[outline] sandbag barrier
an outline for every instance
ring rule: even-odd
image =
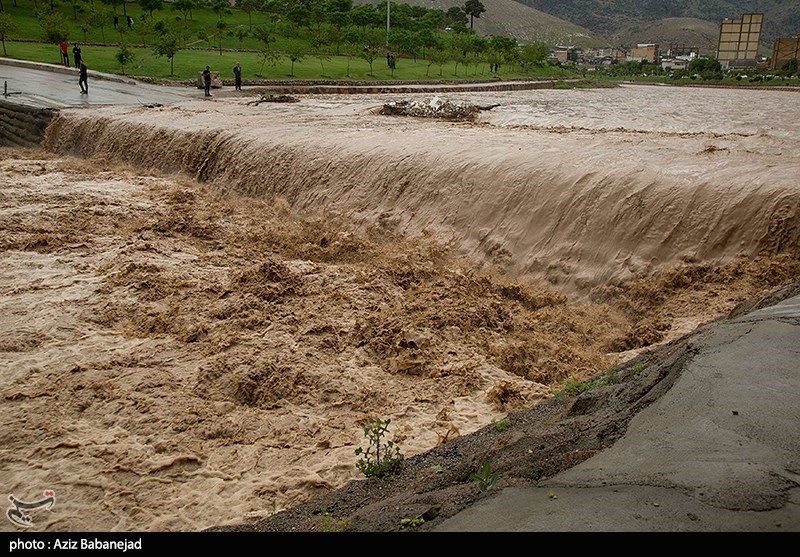
[[[0,100],[0,146],[25,147],[34,147],[40,145],[44,137],[45,129],[49,124],[55,111],[54,109],[32,107]]]

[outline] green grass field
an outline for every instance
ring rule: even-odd
[[[456,66],[452,61],[440,67],[422,59],[399,58],[394,73],[388,67],[384,57],[375,59],[371,72],[368,62],[358,57],[336,56],[321,60],[310,53],[295,65],[293,74],[291,63],[282,53],[290,42],[304,44],[307,51],[311,51],[307,34],[292,38],[276,33],[271,49],[280,56],[276,64],[262,64],[256,52],[261,45],[252,35],[240,40],[234,36],[237,29],[249,29],[248,14],[238,9],[232,9],[224,18],[227,26],[223,34],[221,55],[218,47],[217,14],[207,8],[195,9],[190,20],[165,3],[164,8],[145,18],[149,23],[142,23],[144,13],[137,4],[127,3],[127,12],[135,21],[132,29],[128,29],[121,6],[116,9],[119,19],[118,31],[113,28],[113,11],[98,0],[75,0],[74,4],[81,12],[75,13],[72,2],[54,2],[55,8],[68,22],[69,42],[103,43],[107,46],[82,45],[82,53],[89,69],[111,73],[124,73],[115,56],[121,44],[135,45],[133,62],[125,67],[125,75],[163,78],[192,79],[208,64],[225,79],[233,79],[232,68],[237,61],[242,62],[244,79],[361,80],[441,80],[540,77],[569,77],[575,74],[566,69],[545,64],[526,72],[505,64],[499,74],[491,74],[486,63]],[[17,0],[17,7],[12,0],[4,0],[5,11],[10,14],[16,29],[9,34],[4,46],[8,57],[49,63],[60,63],[59,46],[43,42],[43,31],[32,0]],[[158,40],[158,33],[153,30],[151,22],[161,20],[180,30],[189,48],[179,51],[174,60],[174,75],[170,74],[170,60],[156,55],[152,45]],[[104,10],[106,24],[89,29],[82,22],[90,9]],[[272,24],[271,15],[252,12],[253,27]],[[204,31],[212,36],[211,42],[198,38]],[[34,42],[14,41],[15,38],[38,41]],[[338,45],[330,45],[331,51],[336,51]],[[46,0],[36,0],[42,6]]]
[[[136,3],[128,2],[126,11],[135,21],[133,28],[129,29],[125,23],[122,7],[117,7],[116,11],[119,18],[119,24],[116,31],[113,26],[114,11],[97,0],[76,0],[75,5],[85,13],[93,7],[106,12],[105,25],[85,30],[81,28],[82,13],[78,13],[76,17],[72,2],[54,2],[55,9],[64,15],[69,25],[69,41],[107,43],[152,44],[158,35],[151,25],[143,24],[142,16],[146,13]],[[216,36],[217,32],[216,25],[219,19],[217,14],[206,8],[193,10],[191,20],[184,20],[182,14],[171,9],[170,4],[164,2],[164,8],[156,11],[151,19],[148,13],[147,20],[162,20],[178,28],[191,46],[219,46],[215,37],[212,45],[200,39],[197,34],[204,32]],[[42,39],[42,31],[33,0],[17,0],[17,6],[13,6],[13,0],[3,0],[5,11],[11,14],[17,29],[10,38]],[[223,48],[233,48],[258,49],[260,43],[251,35],[240,42],[233,34],[239,28],[249,29],[248,15],[240,9],[230,9],[231,14],[223,16],[227,26],[224,33],[222,44]],[[270,24],[271,20],[269,15],[257,12],[252,12],[252,27]],[[288,41],[287,37],[278,35],[272,47],[279,50],[285,48]],[[47,0],[37,0],[41,5]],[[306,42],[301,38],[296,39],[302,42]]]
[[[335,56],[323,61],[324,71],[318,58],[309,55],[301,62],[295,64],[294,79],[313,80],[327,79],[344,80],[426,80],[490,79],[496,76],[506,79],[537,76],[546,77],[571,77],[573,73],[558,67],[545,66],[526,73],[514,72],[510,68],[502,68],[498,75],[490,73],[486,64],[464,66],[459,64],[457,74],[454,63],[446,63],[441,69],[436,65],[429,66],[426,60],[399,59],[393,76],[384,57],[374,61],[372,76],[368,63],[362,59],[353,57],[350,61],[350,78],[347,77],[348,58],[344,56]],[[219,71],[223,79],[233,79],[233,67],[238,60],[243,66],[243,79],[291,79],[291,63],[284,57],[275,65],[265,65],[261,73],[261,65],[255,52],[224,52],[221,56],[217,50],[182,50],[176,54],[174,62],[174,79],[194,79],[206,65],[210,65],[213,71]],[[136,59],[125,68],[125,75],[170,78],[170,65],[168,59],[156,56],[153,50],[148,48],[132,48]],[[7,57],[40,62],[58,64],[60,60],[59,46],[50,44],[6,41]],[[121,74],[122,68],[115,58],[118,48],[112,47],[84,45],[81,52],[90,70]]]

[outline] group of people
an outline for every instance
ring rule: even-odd
[[[79,69],[79,85],[81,89],[81,94],[88,94],[88,69],[82,56],[82,51],[79,43],[75,42],[72,49],[73,55],[74,67]],[[66,40],[62,40],[60,44],[60,49],[62,62],[66,67],[70,67],[70,63],[68,51],[68,44]]]
[[[207,98],[212,96],[210,92],[213,76],[209,66],[206,66],[202,73],[204,88],[204,94]],[[241,65],[238,61],[233,69],[235,85],[235,90],[242,90],[242,72]]]
[[[133,28],[134,22],[133,18],[131,16],[127,16],[126,19],[127,24],[128,28]],[[118,29],[119,23],[119,17],[116,15],[114,15],[113,20],[114,29]]]

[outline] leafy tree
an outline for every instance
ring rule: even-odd
[[[53,44],[57,44],[68,39],[69,31],[69,26],[67,21],[64,17],[62,13],[55,11],[45,11],[39,10],[39,20],[43,33],[45,41]]]
[[[207,43],[209,47],[213,48],[213,40],[212,33],[205,29],[201,29],[201,30],[197,32],[197,38],[201,41]]]
[[[421,30],[425,29],[431,31],[439,29],[444,29],[448,24],[449,20],[447,15],[443,10],[433,9],[427,11],[418,21],[417,27]]]
[[[424,28],[419,30],[416,34],[419,40],[420,47],[421,51],[421,55],[424,59],[426,56],[426,50],[428,49],[438,47],[439,41],[436,36],[431,29]]]
[[[304,60],[305,54],[305,50],[303,44],[298,41],[292,41],[287,45],[286,55],[291,63],[291,70],[290,77],[294,77],[294,67],[296,63],[300,63]]]
[[[454,71],[454,75],[458,77],[458,66],[461,64],[466,64],[468,60],[468,53],[464,50],[457,44],[452,44],[450,49],[448,53],[449,55],[449,59],[455,63]]]
[[[781,70],[786,77],[790,77],[798,73],[798,59],[794,59],[787,62],[782,66]]]
[[[266,45],[262,45],[258,52],[257,57],[260,62],[259,76],[263,76],[264,66],[268,64],[275,66],[278,62],[280,60],[281,56],[275,53]]]
[[[297,27],[308,27],[311,22],[315,6],[313,0],[286,0],[287,8],[285,15],[287,19]]]
[[[466,31],[467,17],[462,7],[452,7],[447,10],[446,14],[448,23],[456,32],[462,32]]]
[[[10,34],[16,32],[18,28],[17,26],[11,18],[10,14],[4,12],[0,14],[0,42],[2,42],[3,52],[4,56],[8,55],[7,54],[5,40]]]
[[[135,58],[135,53],[128,48],[126,44],[121,44],[119,49],[115,55],[116,60],[121,64],[122,70],[122,74],[125,75],[125,66],[131,63]]]
[[[350,13],[353,8],[353,4],[352,0],[328,0],[326,7],[327,7],[327,21],[336,29],[341,31],[350,24],[351,20]]]
[[[439,67],[439,76],[442,76],[443,67],[450,59],[450,55],[448,51],[442,48],[431,48],[428,54],[429,61]],[[425,75],[428,75],[427,71]],[[429,63],[428,70],[430,67]]]
[[[351,28],[343,34],[342,40],[344,41],[345,45],[344,52],[347,57],[346,77],[351,77],[350,74],[352,59],[360,53],[359,49],[360,45],[363,41],[363,37],[361,33],[354,28]]]
[[[323,34],[318,34],[312,37],[311,44],[313,50],[320,63],[323,77],[325,76],[324,62],[332,60],[328,52],[330,44],[327,39]]]
[[[717,73],[721,71],[721,65],[719,61],[713,58],[698,57],[692,60],[689,65],[688,69],[690,73],[701,73],[708,72]]]
[[[474,19],[476,17],[480,18],[480,15],[486,11],[484,5],[478,0],[466,0],[463,10],[470,18],[470,29],[473,29]]]
[[[111,6],[113,10],[113,13],[116,14],[117,12],[117,7],[124,4],[126,0],[101,0],[104,5]]]
[[[220,56],[223,56],[222,41],[224,36],[226,27],[227,29],[227,24],[224,20],[219,20],[215,26],[217,30],[217,36]]]
[[[258,11],[262,7],[263,3],[259,0],[235,0],[235,5],[243,11],[248,14],[248,29],[251,33],[253,28],[252,23],[252,15],[253,11]]]
[[[87,17],[82,17],[80,21],[78,21],[78,26],[81,31],[83,35],[83,41],[87,43],[87,36],[88,32],[94,28],[93,22]]]
[[[517,41],[513,37],[499,36],[492,36],[490,39],[490,48],[503,54],[507,54],[516,50],[517,48]]]
[[[146,19],[143,17],[141,22],[136,26],[136,32],[140,38],[141,45],[147,46],[148,41],[154,34],[155,25],[159,22],[153,22],[152,18]]]
[[[504,60],[503,53],[500,51],[493,48],[489,50],[486,56],[486,60],[490,65],[490,67],[499,66]]]
[[[93,5],[84,13],[83,18],[88,24],[90,29],[100,29],[102,40],[105,41],[105,34],[104,29],[110,18],[110,14],[107,8],[105,8],[95,5]]]
[[[534,66],[539,65],[546,59],[550,52],[549,48],[545,43],[534,41],[524,45],[519,53],[519,62],[523,69],[530,71]]]
[[[195,2],[192,0],[175,0],[172,4],[172,10],[177,11],[183,15],[184,26],[188,20],[193,20],[192,12],[195,7]]]
[[[391,42],[399,52],[412,57],[416,60],[421,46],[421,38],[419,33],[412,32],[402,29],[392,33]]]
[[[368,63],[370,70],[369,76],[374,76],[373,71],[373,66],[374,62],[380,55],[381,46],[383,37],[379,32],[374,32],[370,33],[366,33],[362,36],[363,42],[367,43],[359,50],[359,57]]]
[[[275,35],[272,29],[262,26],[258,26],[254,28],[253,34],[256,39],[261,42],[264,47],[268,50],[271,49],[270,45],[276,41]]]
[[[139,4],[143,11],[147,11],[152,18],[153,12],[157,10],[161,10],[163,8],[163,4],[162,0],[139,0]]]
[[[177,35],[172,32],[168,32],[161,35],[154,48],[155,54],[160,57],[166,57],[170,62],[170,76],[174,75],[174,57],[181,48],[180,41]]]
[[[227,0],[214,0],[209,3],[210,8],[218,15],[219,21],[222,21],[225,15],[229,15],[232,13],[230,9]]]
[[[250,34],[246,28],[242,27],[237,27],[234,33],[234,35],[239,42],[241,48],[244,42]]]
[[[350,13],[350,18],[353,24],[361,28],[374,27],[379,27],[383,21],[380,14],[372,4],[362,4],[352,9]],[[383,17],[385,18],[385,13]]]
[[[326,4],[327,4],[327,10],[329,13],[342,12],[350,12],[353,8],[353,0],[328,0]]]
[[[70,0],[71,6],[72,4],[73,14],[73,18],[76,22],[78,18],[79,4],[80,0]],[[0,4],[1,6],[1,1]]]

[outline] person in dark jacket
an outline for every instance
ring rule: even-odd
[[[88,69],[84,61],[81,58],[80,67],[80,73],[79,84],[81,88],[81,94],[88,94]]]
[[[241,66],[239,62],[237,62],[233,70],[235,78],[235,90],[241,90],[242,81],[241,72]]]
[[[72,50],[73,52],[73,56],[76,69],[77,68],[79,68],[81,64],[82,58],[81,49],[79,45],[79,43],[75,43]]]
[[[212,74],[210,70],[210,66],[206,66],[206,67],[202,73],[202,75],[204,82],[204,89],[206,97],[211,97],[210,91],[212,79]]]

